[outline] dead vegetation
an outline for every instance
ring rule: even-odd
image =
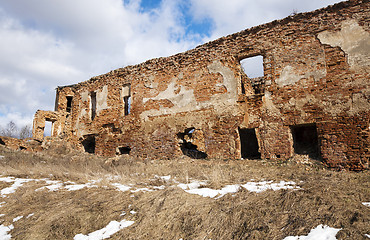
[[[67,182],[85,183],[89,180],[99,180],[98,187],[86,188],[75,191],[60,190],[52,192],[45,189],[35,190],[46,184],[34,181],[26,183],[12,194],[3,198],[4,203],[0,209],[0,213],[5,215],[0,218],[0,223],[6,226],[13,224],[15,228],[9,232],[14,239],[72,239],[78,233],[87,234],[102,228],[113,220],[119,221],[123,219],[136,221],[133,225],[114,234],[110,239],[282,239],[287,236],[307,235],[310,230],[320,224],[343,229],[336,235],[337,239],[366,239],[365,234],[369,234],[370,210],[361,203],[370,201],[369,172],[337,172],[325,169],[320,163],[303,156],[298,156],[285,162],[270,162],[254,160],[231,161],[225,160],[192,160],[188,158],[152,161],[137,161],[126,156],[113,159],[102,158],[89,154],[79,154],[59,146],[49,146],[48,150],[37,154],[18,151],[14,152],[0,146],[0,155],[6,156],[0,159],[0,172],[4,176],[38,179],[45,178]],[[294,181],[300,186],[301,190],[284,190],[255,193],[242,189],[236,193],[226,195],[219,199],[203,197],[187,193],[177,186],[176,182],[185,183],[195,180],[207,181],[209,188],[219,189],[229,184],[243,184],[252,180],[256,181],[267,180],[282,181]],[[122,192],[110,185],[114,182],[137,187],[164,186],[164,189],[154,191]],[[0,189],[8,188],[11,183],[0,182]],[[156,176],[166,176],[171,175],[170,182]],[[13,222],[17,216],[24,216],[20,220]]]

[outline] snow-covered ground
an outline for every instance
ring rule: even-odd
[[[289,236],[283,239],[284,240],[336,240],[336,235],[341,229],[332,228],[328,226],[323,225],[319,224],[316,228],[311,230],[309,234],[306,236]]]

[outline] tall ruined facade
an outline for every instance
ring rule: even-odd
[[[118,69],[77,84],[57,88],[55,111],[37,111],[34,121],[33,137],[42,141],[45,121],[53,122],[52,136],[64,139],[83,151],[108,156],[127,154],[141,158],[168,159],[185,154],[195,158],[209,158],[238,159],[242,158],[287,159],[297,153],[319,158],[332,167],[343,167],[355,170],[367,168],[369,162],[370,110],[370,28],[369,24],[370,8],[369,0],[351,0],[311,12],[299,14],[242,31],[199,46],[194,49],[168,57],[155,59],[136,65]],[[241,61],[256,56],[263,58],[263,77],[249,78],[241,66]]]

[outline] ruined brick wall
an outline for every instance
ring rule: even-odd
[[[171,158],[185,154],[198,157],[241,159],[244,146],[252,146],[248,143],[242,143],[241,136],[255,136],[260,157],[264,159],[286,159],[292,157],[299,147],[306,147],[298,142],[300,138],[304,139],[314,130],[317,135],[320,158],[331,167],[343,167],[355,170],[366,168],[369,160],[369,134],[370,108],[369,67],[370,61],[369,0],[353,0],[308,13],[299,14],[249,29],[215,40],[183,53],[164,58],[153,59],[144,63],[115,70],[75,85],[58,88],[55,113],[59,116],[58,135],[83,150],[91,147],[96,154],[112,156],[119,152],[143,158]],[[241,68],[240,60],[257,55],[263,56],[264,77],[256,80],[248,78]],[[131,102],[129,115],[127,104],[129,97]],[[253,130],[242,134],[243,129]]]

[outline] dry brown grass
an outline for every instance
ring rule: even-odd
[[[3,175],[37,179],[46,178],[63,181],[73,181],[83,183],[93,179],[102,179],[99,186],[107,186],[73,191],[60,190],[52,193],[46,190],[34,191],[44,184],[40,182],[29,182],[4,199],[6,203],[0,209],[0,213],[6,214],[0,220],[7,226],[12,223],[13,218],[34,213],[29,219],[25,217],[14,223],[14,229],[10,232],[15,239],[71,239],[78,233],[88,234],[105,226],[112,220],[134,220],[135,224],[113,235],[113,239],[281,239],[289,235],[306,235],[310,230],[320,224],[343,229],[337,235],[337,239],[366,239],[365,234],[370,234],[370,208],[360,203],[370,201],[369,172],[336,172],[323,168],[321,164],[312,160],[300,162],[300,156],[285,162],[201,160],[182,159],[153,161],[139,161],[126,157],[119,158],[111,164],[105,163],[108,159],[85,154],[53,149],[37,154],[10,151],[0,146],[0,154],[5,156],[0,162],[0,171]],[[179,182],[186,183],[192,179],[208,181],[210,188],[220,188],[228,184],[241,184],[253,180],[295,181],[303,190],[285,190],[256,193],[241,190],[235,194],[229,194],[219,199],[212,199],[186,193],[172,182],[166,182],[153,176],[161,176],[170,175]],[[166,185],[166,189],[150,192],[119,192],[109,185],[112,182],[131,183],[138,187]],[[0,189],[7,187],[12,183],[1,183]],[[138,214],[129,214],[129,210],[135,210]],[[119,216],[123,211],[127,212],[126,216]],[[112,175],[117,179],[111,180]]]

